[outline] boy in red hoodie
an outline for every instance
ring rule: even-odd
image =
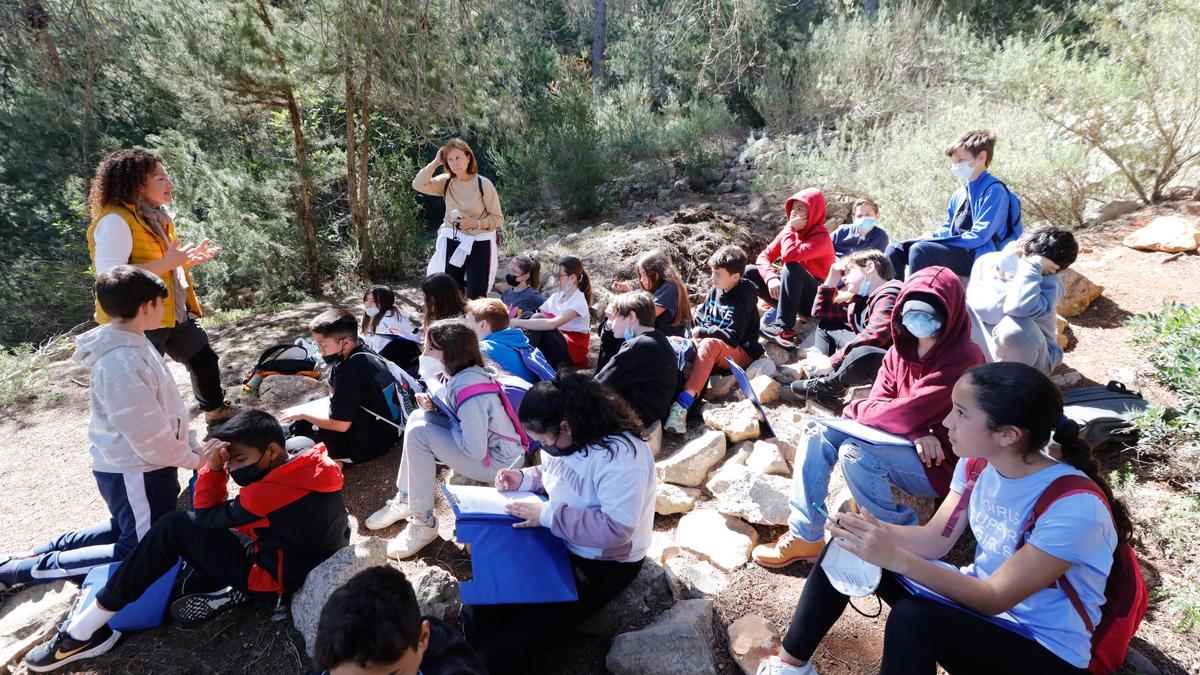
[[[835,259],[835,249],[825,224],[826,204],[822,191],[815,188],[807,188],[791,196],[785,203],[787,224],[766,249],[759,254],[755,265],[746,270],[745,277],[756,285],[759,297],[775,308],[764,317],[762,334],[788,349],[795,347],[794,325],[798,315],[807,317],[812,311],[820,280],[825,279]],[[776,263],[780,264],[781,270],[776,271]]]
[[[856,504],[886,522],[907,525],[918,523],[912,508],[894,502],[892,486],[921,497],[945,496],[957,459],[950,446],[943,421],[951,411],[951,388],[966,370],[985,361],[982,353],[971,339],[971,327],[965,304],[965,291],[955,271],[935,265],[914,273],[900,290],[892,317],[893,344],[887,351],[869,397],[849,403],[842,416],[886,433],[909,439],[913,444],[884,445],[872,443],[815,423],[805,448],[797,451],[790,505],[789,531],[772,544],[755,547],[752,556],[764,567],[782,567],[800,560],[815,560],[822,550],[825,519],[820,510],[827,497],[830,474],[839,457],[843,474]]]
[[[138,598],[182,557],[184,566],[180,573],[188,583],[221,590],[182,596],[171,605],[174,620],[186,625],[210,618],[221,610],[247,601],[250,593],[271,594],[278,598],[299,588],[311,570],[350,542],[348,520],[341,492],[343,481],[341,469],[320,444],[289,458],[281,425],[268,412],[247,409],[227,421],[202,448],[203,463],[195,487],[195,512],[175,512],[159,519],[97,594],[96,599],[67,622],[51,640],[34,649],[25,659],[31,671],[44,672],[108,652],[122,635],[106,625],[114,614]],[[230,477],[242,488],[235,498],[227,499],[227,481]]]

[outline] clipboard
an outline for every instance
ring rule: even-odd
[[[906,438],[868,426],[847,418],[822,418],[812,420],[826,427],[874,445],[883,445],[909,447],[914,447],[914,442]]]
[[[761,433],[761,438],[766,439],[776,438],[776,434],[770,424],[764,408],[752,387],[745,371],[735,363],[731,357],[726,357],[727,364],[739,388],[745,399],[751,401],[759,415],[759,425]]]
[[[1012,615],[1007,612],[995,615],[984,615],[954,601],[921,584],[902,575],[896,574],[895,578],[904,588],[914,596],[933,601],[958,610],[964,613],[981,619],[1022,636],[1030,640],[1034,640],[1034,635],[1030,628],[1018,622]],[[939,563],[948,567],[945,563]]]
[[[389,341],[402,340],[410,342],[418,345],[422,345],[422,341],[419,337],[400,334],[373,332],[369,334],[373,337],[380,337]]]

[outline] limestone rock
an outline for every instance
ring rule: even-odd
[[[588,226],[579,231],[579,236],[586,236],[592,233],[596,229],[592,226]]]
[[[746,461],[746,466],[759,473],[790,477],[791,471],[781,448],[781,444],[777,442],[759,440],[754,443],[752,451]]]
[[[704,400],[716,400],[726,395],[736,387],[736,379],[731,375],[717,375],[710,378],[707,386],[703,395]]]
[[[702,415],[704,421],[710,428],[724,432],[729,443],[737,443],[746,440],[757,439],[761,434],[758,411],[751,402],[744,400],[733,404],[717,407],[706,408]]]
[[[734,465],[722,469],[705,485],[715,498],[717,511],[727,515],[740,517],[751,523],[769,525],[786,525],[789,514],[788,499],[791,487],[791,480],[782,476],[766,475],[746,467]]]
[[[1195,251],[1200,247],[1200,219],[1190,218],[1178,215],[1163,215],[1154,218],[1143,227],[1127,235],[1123,242],[1125,246],[1136,249],[1160,251],[1169,253]]]
[[[263,379],[258,390],[259,403],[266,408],[279,409],[325,396],[329,393],[328,387],[321,381],[310,377],[295,375],[286,375],[281,374],[269,376]]]
[[[49,583],[29,585],[8,597],[0,609],[0,672],[7,673],[21,662],[26,653],[49,638],[56,629],[57,624],[65,618],[77,594],[76,586],[60,579]]]
[[[662,447],[663,429],[661,421],[655,421],[652,425],[645,430],[644,435],[646,443],[650,448],[653,456],[656,459],[660,458]]]
[[[667,556],[664,566],[670,576],[672,591],[677,600],[698,597],[712,597],[718,595],[728,586],[729,580],[728,575],[709,562],[695,559],[689,553]]]
[[[704,480],[708,470],[726,455],[726,443],[725,434],[709,430],[686,444],[670,457],[657,463],[656,468],[661,481],[692,487],[699,486]]]
[[[420,562],[418,571],[405,573],[414,589],[421,614],[425,616],[433,616],[453,625],[457,623],[462,607],[460,588],[458,580],[441,566],[431,565]]]
[[[761,404],[766,405],[773,403],[779,399],[781,394],[781,384],[770,376],[763,375],[752,378],[750,382],[751,387]]]
[[[1064,283],[1065,292],[1057,307],[1058,316],[1069,318],[1083,313],[1093,301],[1101,295],[1104,290],[1103,286],[1097,285],[1072,268],[1068,268],[1059,272],[1059,278]]]
[[[1069,343],[1066,333],[1068,326],[1067,320],[1061,316],[1056,316],[1056,331],[1055,340],[1059,347],[1065,349]]]
[[[656,494],[655,511],[660,515],[669,515],[691,511],[700,495],[700,490],[696,488],[686,488],[666,483],[658,483]]]
[[[730,654],[745,675],[754,675],[761,660],[777,653],[780,646],[780,640],[765,618],[755,615],[746,615],[733,622],[728,629],[729,646]]]
[[[568,233],[564,239],[564,243],[571,243],[576,241],[580,238],[578,233]]]
[[[752,380],[759,376],[773,377],[777,371],[777,366],[771,359],[764,356],[753,362],[745,370],[747,377]]]
[[[547,237],[544,242],[543,247],[550,247],[560,242],[561,238],[560,235],[555,234]]]
[[[749,559],[749,554],[757,542],[758,536],[754,528],[739,519],[727,516],[712,510],[703,510],[690,512],[681,518],[677,527],[675,546],[695,553],[700,559],[707,560],[727,571],[735,569],[745,564]]]
[[[1107,222],[1136,211],[1142,207],[1142,202],[1138,200],[1115,200],[1107,203],[1100,207],[1097,215],[1096,222],[1101,223]]]
[[[370,567],[387,564],[386,541],[377,537],[370,537],[357,544],[342,549],[310,571],[302,588],[292,596],[291,613],[295,628],[304,638],[308,653],[312,656],[315,643],[316,631],[320,612],[330,594],[359,572]]]
[[[606,658],[606,668],[615,675],[715,675],[719,672],[714,661],[712,649],[714,638],[712,625],[713,613],[713,601],[709,599],[682,600],[645,628],[617,636]]]
[[[659,564],[651,560],[645,560],[637,577],[611,601],[578,627],[585,634],[612,636],[618,633],[635,618],[643,616],[650,611],[653,606],[667,603],[672,599],[666,571]]]

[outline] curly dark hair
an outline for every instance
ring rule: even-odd
[[[636,414],[625,400],[611,388],[595,380],[591,374],[562,368],[551,381],[538,382],[525,394],[517,414],[525,431],[539,434],[558,429],[564,419],[569,425],[577,448],[567,453],[578,451],[587,452],[587,446],[601,447],[612,457],[618,449],[618,443],[636,452],[636,448],[619,435],[625,432],[640,437],[643,432],[643,426]]]
[[[163,163],[162,158],[155,153],[142,149],[133,148],[114,151],[103,158],[97,168],[95,176],[91,184],[89,196],[89,210],[93,218],[97,218],[105,207],[120,204],[135,203],[140,189],[156,166]]]

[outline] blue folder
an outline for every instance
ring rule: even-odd
[[[519,519],[513,516],[496,514],[462,513],[444,484],[441,488],[453,510],[456,520],[455,539],[470,546],[472,580],[459,583],[463,605],[526,604],[577,601],[578,595],[565,543],[546,528],[513,528]]]
[[[141,596],[118,612],[107,623],[113,630],[120,631],[143,630],[161,625],[169,602],[175,579],[183,561],[179,561],[166,573],[150,585]],[[80,596],[75,613],[81,611],[93,602],[97,593],[110,579],[121,563],[115,562],[93,568],[86,576],[80,588]]]
[[[732,358],[726,357],[727,364],[735,379],[739,388],[746,400],[750,400],[760,415],[759,421],[763,439],[775,438],[776,434],[771,427],[764,408],[751,386],[750,381],[745,371],[734,362]]]

